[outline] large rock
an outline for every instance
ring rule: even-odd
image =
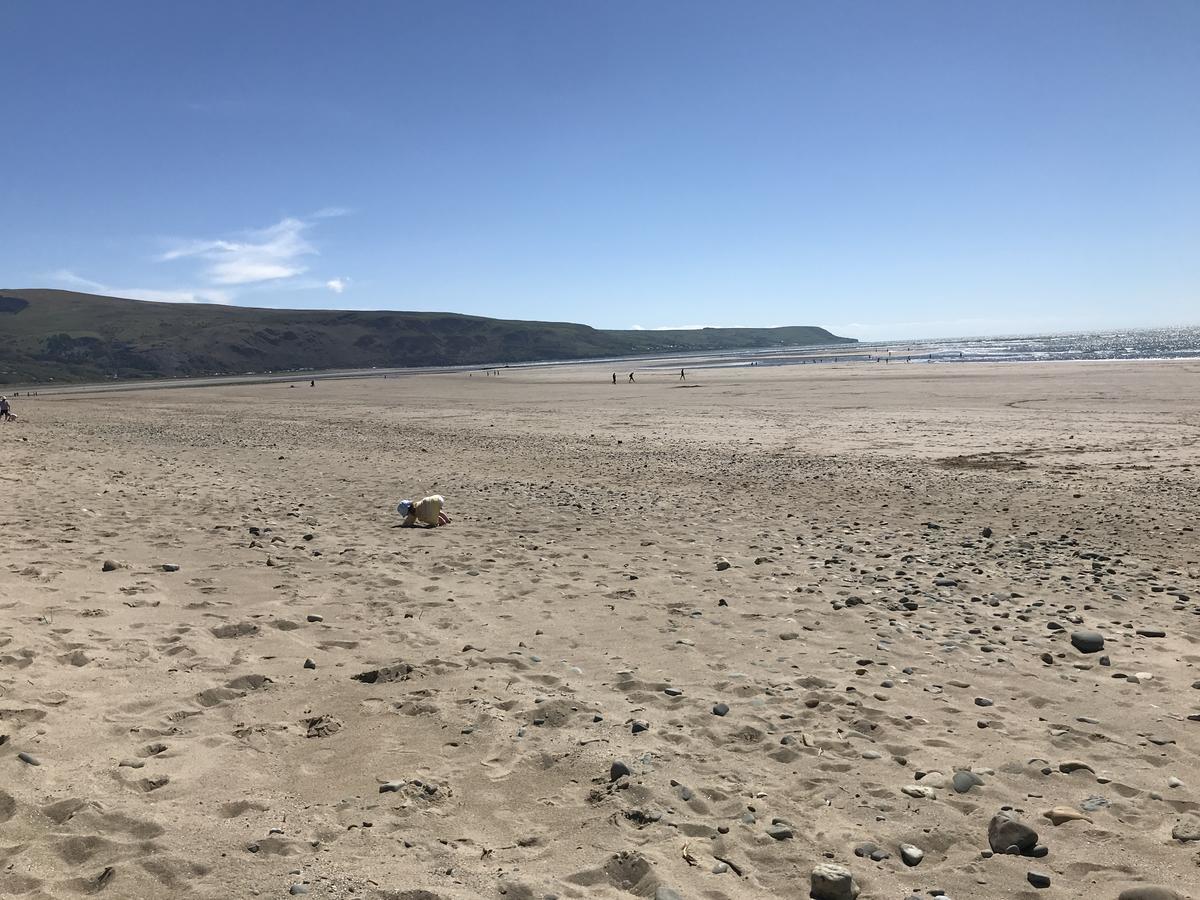
[[[1104,639],[1102,635],[1094,631],[1075,631],[1071,633],[1070,639],[1073,646],[1082,653],[1095,653],[1104,649]]]
[[[1011,813],[1000,812],[991,819],[988,828],[988,839],[991,849],[997,853],[1006,853],[1009,847],[1016,846],[1021,853],[1028,853],[1037,845],[1038,835],[1034,829],[1015,818]]]
[[[1187,815],[1182,818],[1174,827],[1172,831],[1172,837],[1176,840],[1183,842],[1189,842],[1200,841],[1200,818],[1194,815]]]
[[[826,863],[818,865],[812,870],[810,896],[814,900],[856,900],[860,890],[849,869],[839,865]]]

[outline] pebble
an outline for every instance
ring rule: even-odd
[[[316,669],[317,666],[314,660],[310,658],[306,658],[303,664],[303,669]]]
[[[725,557],[719,557],[716,561],[716,571],[724,571],[731,568],[731,564]]]
[[[723,717],[727,715],[729,711],[728,705],[722,702],[715,704],[712,710],[713,715]]]
[[[623,777],[629,777],[632,773],[630,767],[622,760],[613,760],[613,762],[610,767],[609,777],[611,781],[616,781]]]
[[[1071,633],[1070,639],[1073,646],[1082,653],[1094,653],[1103,650],[1104,646],[1104,639],[1102,635],[1094,631],[1075,631]]]
[[[1051,884],[1051,879],[1049,875],[1043,873],[1032,871],[1027,872],[1027,879],[1030,884],[1036,888],[1048,888]]]
[[[109,572],[117,570],[120,568],[120,564],[113,560],[107,559],[103,561],[102,568],[102,572]]]
[[[788,840],[794,837],[794,832],[792,828],[785,825],[776,825],[767,829],[767,835],[777,841]]]
[[[935,793],[933,789],[919,785],[906,785],[900,788],[901,792],[910,797],[924,799],[931,799],[935,797]]]
[[[982,697],[977,697],[974,701],[975,705],[981,707],[989,707],[994,705],[994,701],[988,698]]]
[[[1165,630],[1153,628],[1144,628],[1135,630],[1138,636],[1149,638],[1162,638],[1166,636]]]
[[[1042,813],[1043,817],[1049,819],[1055,827],[1070,821],[1083,821],[1092,822],[1088,817],[1072,808],[1064,806],[1057,806]]]
[[[636,734],[649,730],[650,726],[645,720],[634,720],[631,724],[631,733]]]
[[[683,695],[683,690],[678,688],[672,687],[668,687],[663,690],[664,694],[671,697],[678,697]]]
[[[952,777],[952,786],[956,793],[968,793],[972,788],[984,784],[983,780],[979,776],[972,772],[966,771],[957,771]]]
[[[290,886],[289,891],[290,895],[306,895],[310,892],[308,886],[301,883],[295,883]]]
[[[900,856],[905,865],[912,867],[918,866],[923,859],[925,854],[920,848],[910,844],[901,844],[899,847]]]
[[[19,752],[17,755],[19,760],[31,766],[40,766],[41,764],[40,760],[27,752]]]
[[[1060,772],[1068,774],[1083,770],[1094,774],[1094,770],[1091,765],[1085,762],[1074,760],[1061,762],[1058,768]]]
[[[162,571],[167,572],[178,572],[181,568],[179,564],[169,563],[165,563],[161,565]]]
[[[810,897],[814,900],[855,900],[859,893],[859,888],[848,868],[830,863],[824,863],[813,868],[810,879]]]
[[[857,845],[853,851],[855,856],[862,858],[867,858],[877,862],[889,858],[890,854],[885,850],[870,842]]]
[[[391,781],[383,783],[379,787],[379,793],[398,792],[403,788],[406,782],[402,780],[398,781]]]
[[[306,617],[307,621],[311,623],[318,623],[324,621],[324,617],[319,614],[308,614]]]
[[[1169,787],[1174,788],[1178,788],[1183,786],[1183,780],[1173,776],[1168,778],[1167,783]]]

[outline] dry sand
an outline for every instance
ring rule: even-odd
[[[15,401],[20,423],[0,426],[4,510],[0,541],[0,895],[21,897],[220,898],[303,894],[318,898],[807,897],[815,865],[846,865],[866,898],[1110,897],[1148,882],[1200,897],[1199,843],[1184,841],[1200,803],[1200,619],[1200,365],[1187,362],[1038,365],[867,365],[700,371],[640,375],[638,385],[609,383],[611,368],[561,368],[468,378],[466,374],[36,398]],[[989,819],[1006,806],[1037,831],[1046,857],[987,856]],[[436,530],[397,529],[396,501],[434,491],[445,494],[454,525]],[[1101,631],[1101,653],[1075,651],[1071,631]],[[1055,806],[1087,817],[1055,825],[1042,814]],[[925,851],[916,868],[901,861],[900,843]],[[869,842],[888,855],[877,862],[854,851]],[[1050,888],[1034,888],[1029,871],[1050,876]],[[609,778],[616,759],[632,774]]]

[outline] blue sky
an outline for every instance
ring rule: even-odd
[[[8,0],[0,6],[5,75],[0,91],[0,285],[60,287],[137,297],[275,306],[449,310],[502,317],[580,321],[602,327],[817,324],[861,338],[898,338],[1200,322],[1200,4],[1194,0],[1009,2],[701,2],[177,2],[60,3]]]

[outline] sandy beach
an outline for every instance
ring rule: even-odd
[[[16,398],[19,422],[2,425],[0,575],[0,897],[201,898],[306,896],[387,900],[809,897],[814,867],[845,866],[864,898],[1166,898],[1200,893],[1200,363],[824,366],[641,372],[635,385],[596,366],[463,374]],[[435,530],[398,528],[398,500],[443,493],[453,525]],[[989,847],[989,824],[1003,809],[1037,832],[1015,855]],[[854,896],[836,867],[820,897]]]

